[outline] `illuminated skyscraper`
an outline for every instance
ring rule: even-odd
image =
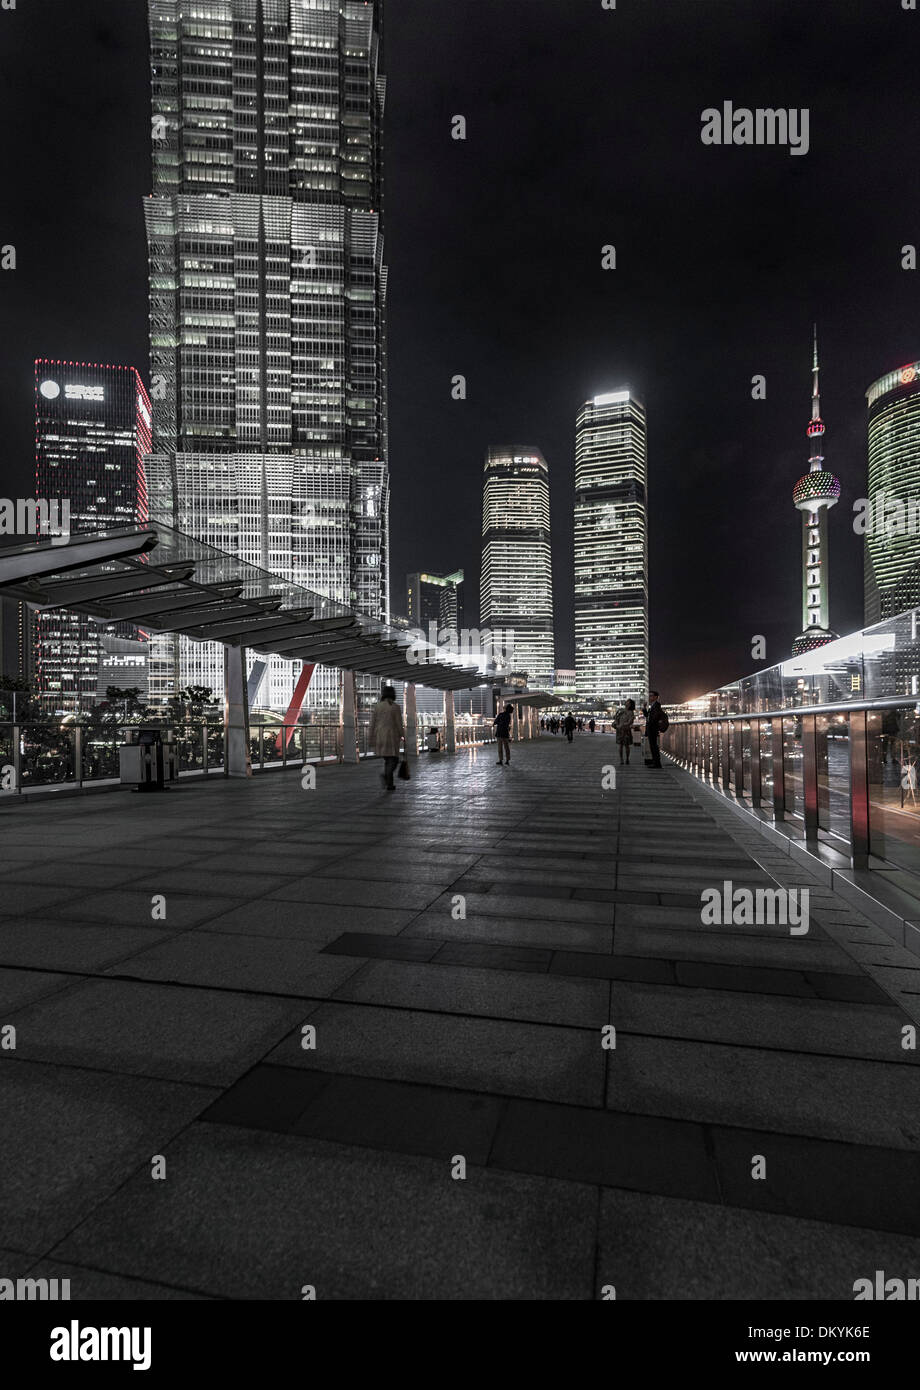
[[[528,674],[530,688],[549,689],[553,682],[554,656],[552,578],[550,535],[550,503],[548,465],[539,450],[531,445],[489,449],[485,463],[483,501],[483,554],[480,593],[480,619],[482,627],[503,635],[513,633],[513,670]]]
[[[887,373],[868,389],[868,521],[865,537],[865,621],[867,626],[920,604],[920,532],[916,524],[916,505],[920,497],[920,361]]]
[[[148,518],[144,461],[151,444],[151,403],[139,374],[133,367],[39,359],[35,363],[34,407],[35,411],[36,497],[68,502],[70,533],[130,525]],[[146,689],[147,645],[134,627],[123,623],[101,624],[73,613],[50,609],[34,616],[31,625],[35,640],[35,683],[49,712],[78,710],[97,698],[100,663],[111,638],[117,638],[124,658],[125,680],[111,683]]]
[[[600,698],[613,703],[643,698],[648,687],[647,437],[645,407],[630,391],[624,390],[597,396],[584,404],[577,418],[576,435],[574,545],[575,549],[575,645],[577,694],[580,699]]]
[[[382,211],[382,120],[386,82],[378,70],[383,0],[150,0],[154,192],[145,205],[149,255],[152,395],[155,403],[155,455],[150,468],[152,511],[190,534],[379,619],[388,612],[388,506],[385,326],[386,275]],[[162,638],[178,653],[177,680],[222,687],[222,652],[216,646]],[[289,700],[299,666],[271,656],[261,699],[283,709]],[[309,702],[331,704],[337,697],[337,673],[315,672]]]
[[[406,576],[406,602],[409,627],[423,630],[427,635],[430,623],[434,623],[438,629],[459,632],[464,626],[464,571],[460,570],[452,574],[444,575],[416,572]]]
[[[810,442],[809,472],[798,480],[793,490],[793,504],[802,514],[802,606],[803,630],[793,643],[792,654],[797,655],[836,640],[837,636],[829,627],[827,515],[829,510],[839,500],[841,485],[836,476],[823,468],[824,456],[822,452],[825,427],[820,414],[819,373],[816,328],[814,334],[812,412],[806,432]]]

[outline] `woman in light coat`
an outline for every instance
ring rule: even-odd
[[[633,743],[633,737],[636,718],[634,701],[630,699],[626,701],[625,707],[618,711],[615,717],[614,725],[616,730],[620,764],[629,763],[631,747]]]
[[[404,727],[402,713],[396,701],[395,689],[386,686],[382,691],[381,700],[373,707],[369,732],[369,742],[376,756],[384,758],[384,770],[381,779],[386,790],[395,790],[394,774],[399,762],[400,744],[404,736]]]

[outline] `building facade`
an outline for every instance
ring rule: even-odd
[[[127,366],[69,362],[42,358],[35,362],[34,410],[35,414],[36,498],[67,505],[70,533],[143,523],[148,519],[145,461],[151,446],[151,401],[137,370]],[[103,637],[107,634],[134,641],[146,664],[147,640],[134,626],[122,624],[103,625],[73,613],[51,611],[36,613],[31,624],[35,643],[34,682],[46,712],[73,712],[96,702]],[[146,676],[136,684],[146,687]]]
[[[483,500],[483,553],[480,592],[480,626],[501,635],[502,651],[516,671],[526,672],[531,688],[550,688],[554,669],[554,640],[549,475],[547,463],[538,448],[523,445],[489,448],[485,462]],[[508,653],[508,642],[513,641],[513,653]]]
[[[35,650],[34,630],[35,614],[25,602],[0,597],[0,675],[10,679],[24,681],[34,686]]]
[[[627,390],[597,396],[581,406],[576,427],[574,537],[576,691],[579,699],[600,699],[617,704],[631,697],[639,703],[648,689],[648,575],[646,414],[643,404]]]
[[[868,509],[864,548],[864,621],[868,626],[920,604],[920,527],[917,523],[920,500],[920,361],[891,371],[872,384],[867,392],[868,418]]]
[[[149,0],[153,97],[153,194],[145,203],[150,269],[151,373],[156,416],[150,493],[156,513],[192,535],[380,620],[388,617],[389,559],[382,141],[385,81],[379,71],[382,0],[195,0]],[[169,656],[156,680],[222,686],[222,652],[217,646],[164,638]],[[291,696],[300,666],[271,656],[261,702],[283,710]],[[338,699],[338,674],[316,670],[307,703],[328,707]]]

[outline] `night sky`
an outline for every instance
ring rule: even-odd
[[[800,526],[790,489],[806,468],[812,320],[819,324],[827,464],[843,481],[843,498],[830,517],[831,623],[842,634],[862,625],[862,553],[851,525],[853,500],[865,495],[865,389],[875,377],[920,355],[919,273],[901,270],[900,247],[919,243],[920,11],[903,11],[900,0],[619,0],[614,12],[594,0],[388,0],[386,26],[392,602],[402,611],[406,570],[464,568],[478,587],[482,463],[488,444],[535,444],[547,456],[552,478],[557,666],[573,666],[571,526],[575,416],[584,398],[628,385],[645,401],[649,425],[651,678],[667,703],[753,670],[751,638],[766,636],[768,664],[783,659],[800,627]],[[148,57],[145,0],[18,0],[17,11],[0,11],[0,244],[16,244],[19,268],[0,274],[0,424],[4,496],[33,496],[32,360],[39,355],[132,364],[148,376],[146,258],[141,201],[150,190]],[[810,108],[810,151],[796,158],[784,147],[706,147],[700,142],[701,110],[729,100],[739,107]],[[449,138],[454,114],[468,119],[466,143]],[[451,377],[467,376],[468,400],[451,400]],[[601,270],[601,247],[617,247],[617,270]],[[751,400],[751,377],[766,376],[766,401]]]

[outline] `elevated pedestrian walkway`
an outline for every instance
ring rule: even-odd
[[[384,796],[374,764],[318,767],[313,791],[297,775],[183,784],[159,797],[112,795],[0,811],[0,1025],[15,1027],[16,1051],[0,1051],[0,1108],[6,1119],[0,1213],[0,1275],[70,1277],[72,1298],[301,1298],[306,1284],[322,1299],[598,1299],[614,1287],[618,1299],[845,1299],[877,1270],[906,1279],[920,1271],[918,1053],[907,1044],[920,1015],[920,962],[675,766],[620,768],[613,737],[588,734],[513,744],[511,767],[497,767],[492,747],[413,763],[413,781]],[[808,890],[808,932],[779,923],[703,922],[701,894]],[[153,1155],[165,1159],[165,1182],[152,1178]]]

